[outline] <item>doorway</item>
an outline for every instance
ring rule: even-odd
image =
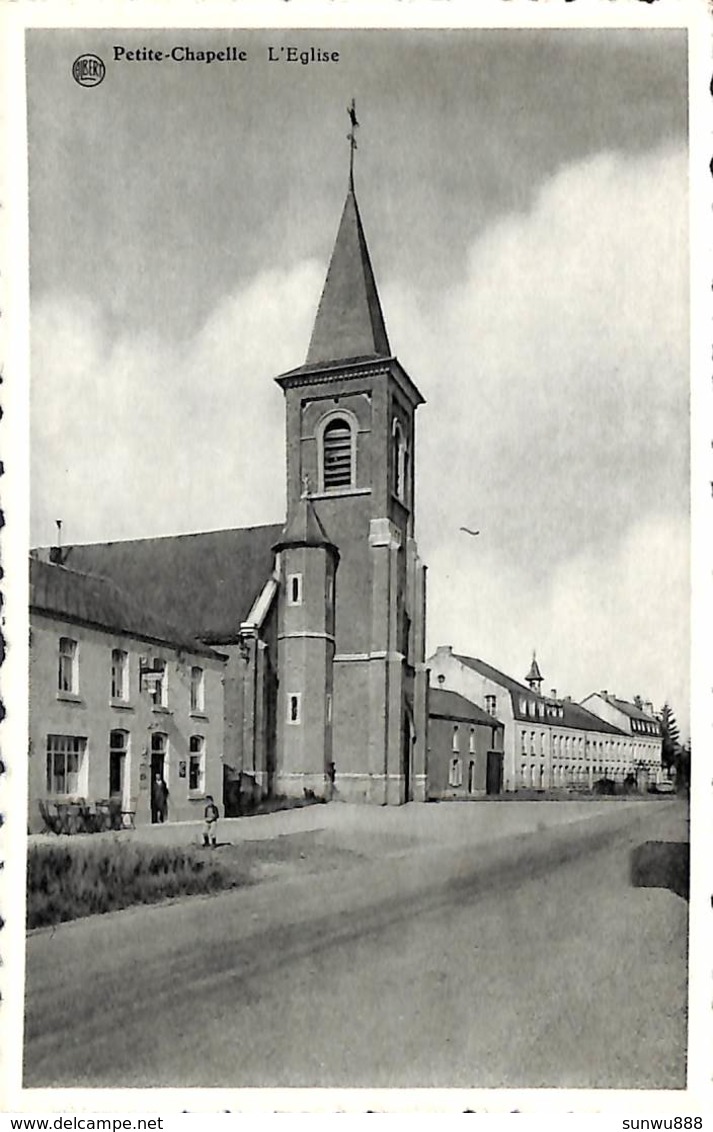
[[[488,751],[487,755],[486,774],[486,792],[488,795],[495,794],[500,794],[502,790],[503,764],[503,757],[500,752],[492,751]]]
[[[404,784],[404,801],[408,802],[413,800],[412,766],[412,755],[413,743],[411,722],[408,712],[404,712],[402,723],[402,772]]]
[[[151,734],[151,817],[152,823],[162,822],[166,820],[168,791],[165,786],[166,776],[167,735],[163,733],[155,732]],[[157,789],[157,775],[164,786]]]
[[[113,801],[120,803],[122,809],[126,810],[130,808],[128,795],[129,777],[127,772],[128,762],[128,749],[129,733],[119,729],[110,731],[109,770],[109,798]]]

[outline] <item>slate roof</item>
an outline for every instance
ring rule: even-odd
[[[338,360],[390,357],[391,351],[362,223],[355,195],[350,185],[343,210],[333,251],[315,320],[306,360],[307,366]]]
[[[512,693],[523,694],[531,698],[542,699],[526,685],[518,681],[478,658],[468,657],[463,655],[453,654],[456,659],[471,669],[503,686]]]
[[[110,578],[157,618],[182,627],[184,633],[210,643],[229,643],[237,640],[240,626],[272,572],[274,560],[273,546],[282,534],[282,525],[265,526],[113,542],[67,546],[63,548],[64,562],[69,568]]]
[[[619,735],[625,734],[621,729],[603,720],[579,704],[569,700],[556,700],[557,706],[563,710],[560,718],[545,714],[544,718],[538,714],[533,717],[520,710],[520,698],[546,704],[553,701],[533,691],[525,685],[503,673],[480,659],[453,654],[455,658],[467,667],[504,687],[511,695],[513,715],[516,719],[534,723],[554,725],[558,727],[597,731],[603,733]]]
[[[575,701],[559,701],[564,710],[564,718],[558,721],[559,726],[576,728],[582,730],[589,730],[618,735],[626,734],[621,729],[603,720]]]
[[[607,702],[621,711],[630,718],[650,722],[658,722],[655,717],[647,713],[633,703],[622,700],[612,695],[608,694],[603,697]]]
[[[277,551],[289,546],[314,547],[321,547],[332,551],[338,555],[337,547],[331,542],[322,525],[310,499],[303,495],[298,502],[291,520],[285,527],[281,533],[280,538],[274,545],[273,549]]]
[[[430,688],[428,695],[428,711],[429,717],[477,723],[500,728],[504,727],[503,723],[458,693],[445,689]]]
[[[543,678],[535,656],[533,653],[533,657],[529,672],[526,677],[526,681],[541,681]]]
[[[73,570],[30,557],[30,609],[71,622],[94,626],[110,631],[146,640],[163,643],[197,654],[218,657],[214,652],[185,631],[165,622],[151,611],[144,608],[120,587],[106,578]]]

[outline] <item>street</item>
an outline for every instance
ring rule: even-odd
[[[215,1086],[532,1087],[681,1088],[685,1086],[687,908],[681,870],[688,834],[685,804],[668,799],[600,807],[586,818],[476,843],[443,840],[360,857],[338,868],[281,877],[240,891],[118,912],[32,933],[28,936],[25,1086]],[[456,810],[461,824],[483,806],[491,817],[518,808],[474,803]],[[431,806],[436,821],[449,811]]]

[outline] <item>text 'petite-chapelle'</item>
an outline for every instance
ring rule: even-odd
[[[174,46],[169,50],[147,47],[128,48],[122,45],[113,45],[113,62],[197,62],[201,63],[228,62],[247,62],[249,58],[248,51],[235,45],[228,45],[214,49],[196,49],[184,44]],[[271,44],[265,50],[263,58],[272,63],[284,62],[305,65],[312,63],[338,63],[340,59],[340,51],[328,50],[313,45],[304,49],[289,45],[276,46]]]

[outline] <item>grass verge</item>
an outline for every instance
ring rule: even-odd
[[[59,844],[37,844],[29,847],[27,874],[27,928],[34,928],[141,904],[154,903],[174,896],[210,893],[248,884],[247,873],[220,861],[211,852],[195,847],[153,846],[103,838],[99,843],[90,840]]]

